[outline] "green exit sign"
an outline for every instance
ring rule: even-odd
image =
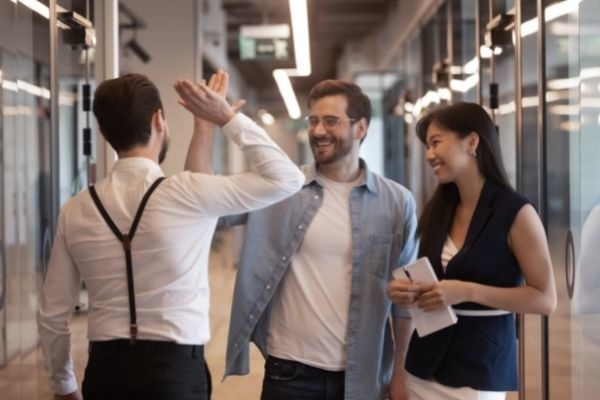
[[[289,25],[285,24],[278,25],[245,25],[240,28],[240,35],[239,39],[240,55],[241,60],[289,60],[289,48],[290,32]]]

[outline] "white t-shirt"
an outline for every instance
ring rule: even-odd
[[[318,180],[324,188],[323,204],[308,227],[304,240],[298,251],[292,259],[290,268],[284,277],[272,303],[270,314],[267,347],[269,355],[285,359],[293,360],[322,369],[334,371],[344,370],[346,358],[346,328],[348,319],[352,265],[352,243],[349,204],[350,191],[362,180],[362,175],[352,182],[336,182],[319,175]]]

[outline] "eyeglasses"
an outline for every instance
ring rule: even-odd
[[[313,129],[317,127],[321,123],[326,130],[334,130],[338,126],[341,121],[348,121],[352,123],[356,121],[356,119],[346,119],[335,116],[326,116],[321,117],[313,116],[309,116],[305,117],[305,120],[309,129]]]

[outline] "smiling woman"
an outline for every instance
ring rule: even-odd
[[[427,147],[427,159],[435,172],[439,185],[420,218],[417,232],[421,239],[419,255],[430,259],[439,281],[432,285],[414,286],[410,281],[396,280],[389,284],[389,295],[400,307],[418,307],[428,312],[443,306],[453,306],[459,319],[457,324],[423,337],[413,334],[408,349],[406,367],[408,372],[407,385],[411,399],[445,398],[450,399],[504,399],[507,391],[517,390],[515,313],[550,314],[556,306],[556,295],[548,247],[541,221],[527,199],[514,191],[508,183],[502,162],[496,129],[490,117],[482,107],[473,103],[458,103],[432,111],[417,123],[417,134]]]
[[[421,229],[425,230],[432,224],[438,223],[444,226],[449,226],[453,211],[459,200],[457,186],[451,183],[454,179],[450,176],[445,179],[438,174],[437,170],[443,165],[452,164],[458,156],[464,161],[464,156],[468,155],[466,163],[471,159],[471,168],[463,167],[459,172],[458,179],[472,181],[473,175],[481,175],[499,187],[510,189],[501,156],[501,152],[495,126],[485,110],[481,106],[471,103],[457,103],[452,105],[440,108],[428,114],[419,121],[416,128],[418,137],[427,147],[427,157],[438,177],[440,183],[428,205],[421,216]],[[448,148],[452,143],[456,145],[455,152],[449,149],[448,159],[442,158],[435,158],[435,149],[443,150]],[[429,232],[422,231],[421,248],[430,250],[432,245],[429,241]]]

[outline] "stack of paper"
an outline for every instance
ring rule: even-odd
[[[443,306],[435,310],[426,312],[416,307],[408,309],[419,336],[422,337],[456,323],[458,318],[451,306]],[[438,281],[429,261],[427,257],[422,257],[413,262],[395,270],[393,274],[396,279],[408,279],[415,283],[426,285],[432,284]]]

